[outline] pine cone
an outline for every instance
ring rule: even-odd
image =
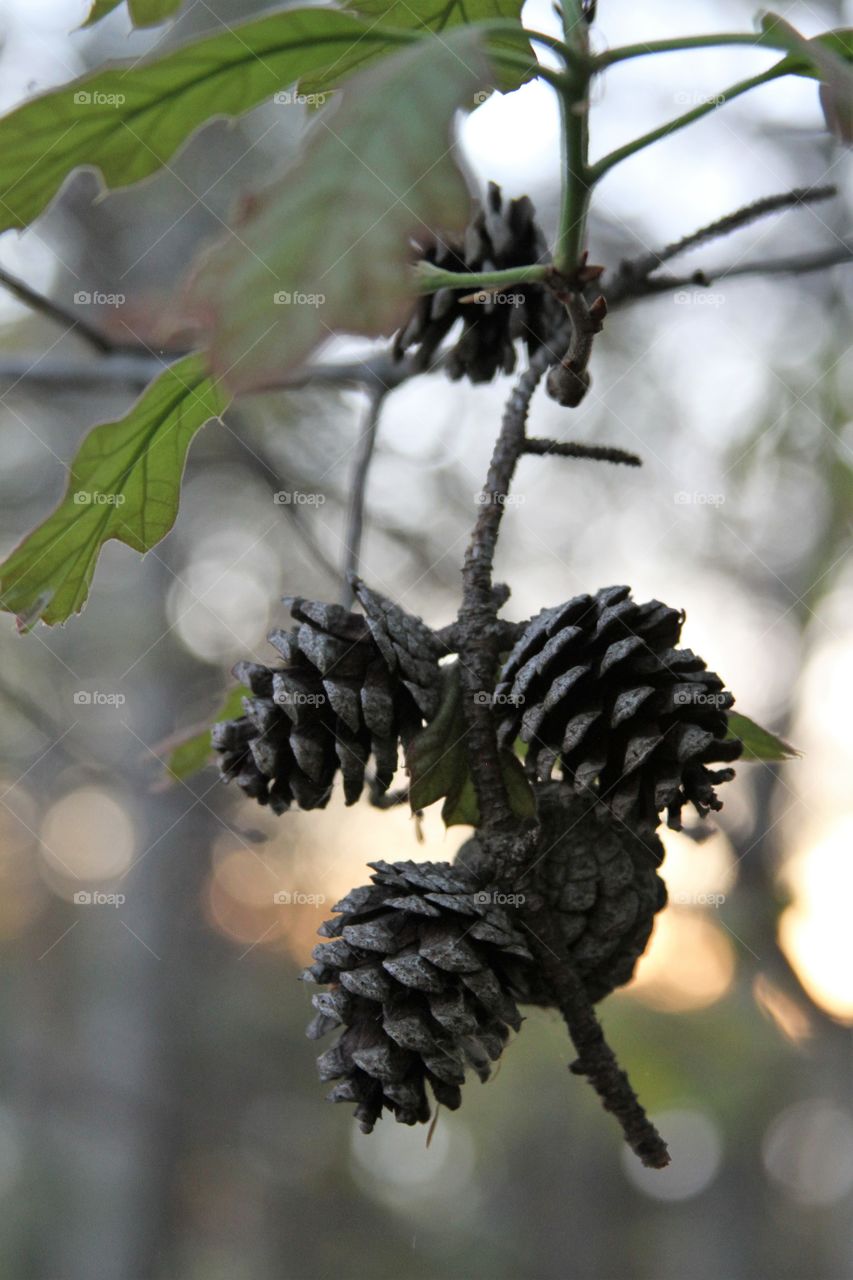
[[[521,1019],[513,997],[527,984],[522,974],[531,959],[524,940],[491,890],[467,870],[447,864],[374,862],[373,884],[356,889],[333,908],[343,915],[320,926],[320,935],[334,940],[314,948],[315,963],[303,976],[310,981],[332,984],[330,990],[312,997],[317,1013],[307,1032],[315,1039],[343,1023],[344,1029],[336,1044],[317,1060],[322,1081],[338,1080],[328,1099],[355,1103],[362,1130],[369,1133],[385,1108],[405,1125],[430,1119],[427,1082],[437,1102],[455,1110],[459,1105],[467,1065],[484,1081],[508,1039],[510,1027],[518,1031]]]
[[[212,741],[220,756],[220,771],[225,782],[234,779],[245,793],[281,814],[294,802],[305,810],[327,805],[338,769],[342,774],[346,804],[353,804],[362,793],[368,759],[374,757],[374,787],[379,794],[388,789],[398,765],[398,743],[405,744],[435,712],[439,696],[438,641],[424,624],[358,583],[360,600],[371,611],[368,619],[333,604],[322,604],[297,598],[288,601],[298,626],[291,631],[273,630],[268,639],[284,660],[284,666],[270,668],[255,662],[239,662],[233,672],[251,690],[252,697],[243,698],[244,716],[214,725]]]
[[[655,600],[639,606],[631,599],[629,587],[610,587],[540,612],[525,628],[501,672],[493,701],[501,717],[500,741],[510,746],[518,736],[529,746],[525,765],[533,776],[548,782],[558,762],[563,775],[579,792],[590,788],[619,818],[633,827],[654,828],[665,808],[670,826],[680,830],[682,806],[690,800],[703,817],[722,806],[713,787],[734,777],[733,769],[710,771],[707,764],[735,760],[743,744],[726,738],[732,695],[724,690],[722,680],[689,650],[676,648],[685,615]]]
[[[593,1002],[629,981],[651,935],[655,914],[666,904],[666,886],[656,872],[665,854],[659,838],[649,830],[639,834],[614,817],[603,804],[575,795],[560,782],[535,786],[541,835],[531,865],[520,874],[513,891],[526,896],[537,894],[552,912],[559,932]],[[523,973],[526,982],[519,1001],[552,1008],[554,1000],[537,969],[529,967]],[[480,877],[487,871],[479,840],[475,835],[460,848],[455,864]]]
[[[446,370],[452,380],[467,376],[474,383],[490,381],[499,370],[510,374],[516,366],[515,340],[522,340],[531,354],[546,342],[563,317],[562,308],[551,293],[540,284],[515,284],[484,302],[461,303],[471,290],[442,289],[419,299],[408,321],[397,334],[393,350],[398,358],[411,347],[417,347],[416,365],[420,369],[428,369],[437,350],[458,319],[463,321],[462,335],[448,354]],[[546,240],[535,219],[535,209],[527,196],[504,203],[499,186],[490,182],[484,207],[478,207],[462,239],[436,243],[423,254],[426,262],[448,271],[476,273],[548,262]]]

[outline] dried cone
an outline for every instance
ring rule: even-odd
[[[232,780],[248,795],[280,814],[294,803],[305,810],[327,805],[337,773],[341,772],[346,803],[353,804],[362,793],[368,761],[373,758],[373,785],[380,794],[388,789],[398,765],[398,744],[405,744],[435,712],[439,695],[438,644],[432,632],[420,621],[358,583],[359,598],[369,614],[365,618],[339,606],[296,599],[289,601],[297,625],[292,631],[274,630],[268,638],[284,662],[271,668],[255,662],[238,662],[233,674],[252,691],[243,701],[244,716],[215,725],[212,736],[224,780]]]
[[[535,787],[541,836],[529,867],[522,870],[513,889],[515,893],[543,898],[565,943],[570,960],[583,981],[591,1000],[597,1001],[632,978],[637,961],[647,946],[656,913],[666,904],[666,888],[657,871],[665,853],[659,838],[649,830],[639,833],[617,820],[606,806],[575,794],[559,782]],[[524,972],[527,981],[520,1002],[551,1006],[554,1000],[537,969],[528,967]],[[456,862],[477,876],[487,871],[476,835],[461,847]]]
[[[564,316],[561,306],[542,284],[517,284],[500,291],[483,292],[484,301],[462,302],[474,292],[470,289],[442,289],[419,299],[410,317],[395,339],[394,350],[398,358],[411,348],[417,348],[415,362],[418,368],[427,369],[440,345],[460,318],[463,326],[460,338],[447,354],[446,371],[453,380],[465,377],[476,383],[490,381],[499,370],[510,374],[516,366],[515,341],[522,340],[531,354],[544,344]],[[548,262],[546,240],[535,219],[535,209],[527,196],[504,203],[499,186],[490,182],[484,206],[478,208],[461,241],[438,242],[424,253],[424,261],[447,271],[477,273]]]
[[[374,862],[372,884],[354,890],[333,909],[343,914],[321,927],[320,935],[333,940],[314,948],[315,964],[303,975],[309,980],[332,985],[312,999],[318,1012],[307,1032],[312,1039],[343,1025],[339,1040],[317,1060],[322,1081],[337,1081],[328,1099],[353,1103],[363,1131],[369,1133],[385,1108],[400,1122],[411,1125],[431,1118],[427,1084],[438,1103],[457,1109],[468,1065],[484,1081],[520,1018],[514,997],[530,984],[524,973],[531,959],[524,940],[492,888],[481,888],[481,878],[450,864]]]
[[[734,701],[717,674],[706,670],[704,661],[689,650],[676,648],[685,615],[655,600],[638,606],[625,586],[605,588],[592,597],[584,595],[542,612],[527,625],[504,666],[495,693],[502,742],[510,746],[519,736],[528,746],[526,766],[533,776],[547,782],[556,766],[579,793],[588,791],[608,805],[616,817],[634,827],[655,828],[664,809],[671,827],[680,828],[682,806],[690,800],[702,817],[722,806],[714,786],[735,776],[732,769],[710,770],[708,764],[735,760],[743,744],[727,737],[729,709]]]

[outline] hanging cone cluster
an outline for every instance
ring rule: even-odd
[[[510,374],[516,366],[515,341],[524,341],[530,354],[543,345],[563,317],[562,307],[542,284],[515,284],[503,291],[486,294],[483,302],[462,302],[473,291],[442,289],[419,299],[411,315],[395,339],[394,350],[398,358],[411,348],[417,348],[416,367],[428,369],[438,348],[459,318],[463,323],[462,335],[447,356],[446,370],[452,380],[464,377],[475,383],[490,381],[499,370]],[[478,208],[461,241],[436,242],[424,255],[424,261],[447,271],[477,273],[548,262],[546,240],[535,219],[535,209],[527,196],[504,203],[499,186],[490,182],[484,206]]]
[[[373,787],[380,794],[389,788],[398,764],[398,744],[405,744],[436,711],[439,696],[438,641],[426,625],[359,582],[355,586],[365,617],[338,606],[296,598],[288,601],[297,626],[290,631],[274,630],[268,639],[284,661],[276,668],[249,661],[237,663],[233,674],[251,690],[243,702],[244,716],[214,725],[212,739],[224,781],[232,780],[248,795],[279,814],[295,803],[304,810],[326,806],[337,772],[341,772],[346,803],[353,804],[362,793],[368,761],[373,757]]]
[[[581,976],[591,1000],[597,1001],[632,978],[637,961],[647,946],[656,914],[666,903],[666,886],[657,872],[665,852],[654,831],[636,832],[615,818],[610,810],[600,802],[576,795],[560,782],[535,786],[540,832],[538,847],[528,870],[522,870],[514,887],[517,894],[540,896],[550,910],[576,972]],[[528,967],[521,1002],[551,1007],[553,998],[537,969]],[[461,847],[456,862],[477,876],[488,873],[476,835]]]
[[[465,869],[447,864],[374,862],[372,884],[354,890],[333,909],[343,914],[321,926],[320,935],[332,940],[314,948],[315,963],[304,975],[307,980],[332,985],[312,998],[317,1013],[307,1032],[314,1039],[343,1025],[338,1041],[317,1060],[321,1080],[337,1081],[328,1099],[352,1103],[363,1132],[370,1132],[385,1108],[401,1123],[427,1122],[431,1111],[426,1085],[437,1102],[455,1110],[459,1105],[467,1066],[485,1081],[509,1037],[509,1028],[518,1029],[521,1021],[514,997],[530,982],[524,975],[532,957],[494,889],[481,889],[482,881]]]
[[[618,585],[540,612],[526,627],[503,668],[495,693],[495,705],[502,717],[499,733],[503,744],[510,745],[520,736],[528,748],[525,764],[532,776],[548,782],[556,765],[579,793],[590,789],[622,821],[636,827],[655,828],[664,809],[671,827],[680,829],[683,804],[692,802],[701,816],[721,807],[714,786],[735,776],[732,769],[708,770],[709,763],[734,761],[743,749],[740,741],[727,738],[729,709],[734,700],[719,677],[688,649],[676,648],[685,615],[655,600],[638,606],[627,587]]]

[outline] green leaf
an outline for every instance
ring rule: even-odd
[[[740,739],[744,745],[742,760],[747,761],[761,761],[766,763],[779,762],[799,756],[801,753],[795,748],[759,725],[748,717],[731,710],[728,714],[728,739]]]
[[[48,624],[62,622],[84,607],[101,547],[109,539],[116,539],[141,552],[149,550],[171,529],[177,514],[182,473],[189,444],[198,430],[209,420],[222,414],[228,400],[207,372],[202,356],[191,354],[168,368],[148,387],[127,415],[115,422],[100,425],[89,433],[72,463],[66,493],[58,508],[13,551],[0,568],[0,608],[18,614],[20,629],[28,629],[40,618]]]
[[[166,764],[167,771],[177,780],[183,780],[201,770],[208,763],[212,749],[211,742],[211,726],[216,722],[243,716],[242,699],[250,693],[244,686],[238,686],[230,691],[225,701],[219,710],[213,717],[211,723],[199,731],[191,730],[180,736],[169,755]]]
[[[180,7],[182,0],[127,0],[131,20],[136,27],[143,27],[157,25],[167,20],[175,14]],[[106,16],[121,4],[123,0],[93,0],[84,28],[92,26]]]
[[[523,0],[404,0],[348,0],[344,7],[359,16],[392,28],[429,33],[439,33],[458,26],[482,21],[513,20],[518,21],[518,35],[509,34],[492,37],[489,46],[491,52],[508,51],[526,56],[529,60],[531,75],[536,71],[537,60],[530,44],[522,30],[520,18]],[[335,88],[345,77],[375,58],[376,51],[357,44],[324,74],[308,78],[300,84],[300,89],[309,94],[323,93]],[[505,68],[498,72],[497,87],[504,91],[509,91],[519,87],[528,77],[523,70]]]
[[[848,29],[829,32],[812,39],[803,36],[783,18],[768,13],[761,18],[761,31],[789,47],[790,53],[778,64],[777,69],[818,79],[821,83],[820,100],[828,128],[846,143],[853,142],[853,69],[849,64],[853,58],[853,31]]]
[[[447,826],[469,824],[477,827],[480,822],[479,806],[470,770],[466,743],[467,727],[462,706],[462,695],[458,662],[442,667],[443,690],[439,709],[432,721],[410,743],[406,756],[406,765],[410,775],[409,799],[412,811],[417,812],[443,798],[442,817]],[[520,817],[529,818],[535,816],[535,798],[521,761],[509,750],[501,753],[502,772],[512,810]]]
[[[314,349],[336,331],[374,336],[389,333],[400,323],[414,295],[411,237],[465,227],[471,202],[466,181],[454,160],[450,136],[456,110],[465,103],[472,107],[476,88],[487,81],[488,70],[477,28],[463,28],[442,40],[424,39],[348,81],[335,105],[313,121],[301,159],[248,204],[237,234],[202,257],[190,292],[190,304],[211,330],[211,363],[233,389],[259,389],[299,366]]]
[[[212,118],[242,114],[306,75],[329,71],[359,42],[385,50],[388,36],[344,12],[319,7],[286,11],[214,34],[149,61],[126,62],[88,76],[28,101],[0,120],[0,230],[26,226],[46,208],[71,172],[82,165],[97,168],[108,188],[114,189],[140,181],[165,165],[195,130]],[[403,41],[413,38],[411,33],[400,33]]]

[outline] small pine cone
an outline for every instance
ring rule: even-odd
[[[537,850],[528,869],[521,872],[513,891],[526,896],[536,894],[551,911],[571,960],[594,1002],[631,979],[637,962],[647,946],[656,913],[667,903],[666,886],[657,873],[665,852],[654,831],[636,832],[614,817],[606,806],[575,794],[560,782],[536,786],[540,833]],[[521,1002],[550,1007],[555,1003],[538,970],[526,968],[527,987],[518,997]],[[474,836],[460,848],[456,863],[478,876],[486,871],[478,838]]]
[[[484,302],[461,302],[472,290],[442,289],[420,298],[408,320],[395,337],[394,352],[399,359],[410,347],[417,347],[416,365],[422,370],[429,367],[438,348],[459,318],[463,321],[462,335],[448,354],[446,370],[453,380],[467,376],[474,383],[490,381],[499,370],[510,374],[516,366],[515,340],[522,340],[531,354],[547,341],[563,317],[563,309],[550,292],[539,283],[515,284]],[[424,253],[423,260],[446,271],[476,273],[549,262],[545,238],[537,223],[532,203],[527,196],[504,203],[499,186],[490,182],[484,206],[478,207],[462,239],[436,243]]]
[[[398,765],[398,743],[405,745],[435,711],[439,694],[438,641],[423,623],[396,610],[395,625],[418,639],[416,655],[407,653],[407,662],[376,640],[374,623],[335,604],[323,604],[296,598],[287,602],[298,625],[290,631],[274,630],[268,638],[284,660],[282,666],[270,668],[256,662],[238,662],[233,674],[252,691],[243,701],[244,716],[214,725],[212,739],[224,781],[235,780],[243,792],[281,814],[294,802],[305,810],[327,805],[335,777],[341,770],[346,804],[354,803],[363,791],[367,761],[374,756],[374,787],[379,794],[388,789]],[[377,608],[397,609],[380,596],[370,595]]]
[[[540,613],[526,627],[503,668],[494,697],[501,714],[500,738],[508,746],[519,736],[529,746],[525,764],[532,776],[548,782],[556,765],[579,792],[589,789],[610,807],[616,817],[634,827],[655,827],[664,808],[671,828],[680,829],[682,806],[690,800],[702,817],[722,806],[713,787],[734,777],[733,769],[708,770],[710,762],[731,762],[739,756],[743,744],[726,738],[732,697],[716,674],[706,670],[704,661],[689,650],[676,648],[685,615],[655,600],[638,606],[625,586],[602,589],[593,597],[583,595]]]
[[[336,1043],[317,1060],[321,1081],[337,1080],[328,1100],[356,1103],[355,1116],[367,1134],[385,1108],[400,1122],[411,1125],[431,1118],[426,1084],[437,1102],[456,1110],[468,1065],[485,1081],[513,1029],[518,1030],[521,1021],[514,997],[528,982],[522,975],[532,959],[524,941],[491,889],[481,889],[482,880],[461,868],[441,863],[373,863],[372,884],[353,890],[333,909],[343,914],[320,927],[320,935],[333,940],[314,948],[315,964],[303,974],[307,980],[332,985],[312,998],[317,1013],[307,1031],[312,1040],[341,1025],[344,1029]]]

